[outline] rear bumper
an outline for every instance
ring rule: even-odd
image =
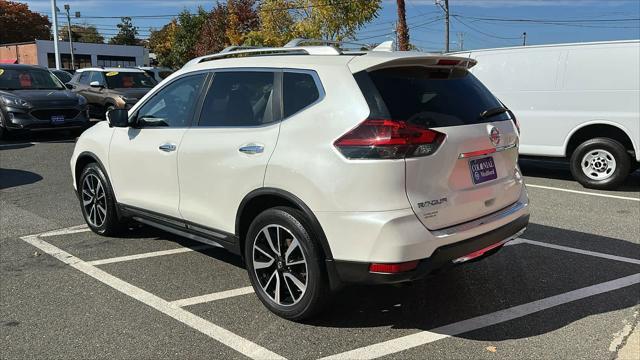
[[[343,261],[338,260],[334,261],[335,273],[342,283],[387,284],[413,281],[424,277],[440,269],[446,268],[455,265],[452,261],[471,253],[501,242],[514,239],[525,229],[529,221],[529,214],[525,214],[507,224],[488,232],[463,241],[439,247],[434,251],[430,257],[420,260],[418,266],[415,270],[399,273],[390,274],[382,273],[371,273],[369,269],[370,263]],[[500,250],[501,245],[484,253],[482,257],[492,254]]]

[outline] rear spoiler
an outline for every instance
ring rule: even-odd
[[[413,52],[407,52],[403,53],[395,52],[368,52],[366,55],[354,57],[349,63],[349,67],[353,73],[365,70],[370,71],[383,68],[391,67],[414,66],[445,67],[460,67],[469,69],[478,63],[475,59],[464,57],[433,54],[424,54]]]

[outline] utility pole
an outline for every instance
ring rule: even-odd
[[[71,69],[75,71],[75,65],[73,47],[72,39],[72,35],[70,19],[70,8],[69,4],[65,4],[64,7],[66,11],[68,23],[68,28],[69,44],[70,48],[71,64]]]
[[[460,51],[464,50],[464,37],[465,33],[463,32],[457,32],[458,42],[458,47]]]
[[[406,17],[405,0],[397,0],[397,10],[398,20],[396,30],[398,41],[398,49],[401,51],[409,51],[409,33],[406,21]]]
[[[443,9],[445,17],[445,52],[449,52],[450,50],[449,44],[450,42],[450,21],[449,4],[449,0],[435,0],[435,3],[441,7]]]
[[[57,17],[57,13],[56,0],[51,0],[52,22],[53,27],[54,47],[54,55],[56,67],[56,69],[60,70],[60,55],[58,45],[58,34]]]
[[[526,41],[527,33],[525,32],[523,32],[523,46],[526,46]]]

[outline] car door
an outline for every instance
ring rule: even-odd
[[[111,179],[118,202],[125,205],[173,217],[180,218],[178,207],[180,197],[177,168],[177,155],[182,142],[183,136],[192,123],[194,114],[207,74],[197,73],[177,78],[164,86],[149,98],[131,115],[132,127],[124,128],[115,128],[110,145],[109,162]]]
[[[178,154],[178,172],[180,179],[180,211],[185,220],[206,227],[231,233],[235,233],[235,215],[240,203],[247,193],[262,186],[267,163],[275,147],[279,133],[280,105],[279,85],[282,74],[278,71],[269,69],[253,69],[251,70],[219,70],[214,73],[212,81],[203,102],[197,125],[187,130]]]

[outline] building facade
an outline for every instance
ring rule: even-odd
[[[114,45],[73,42],[75,69],[93,66],[116,67],[149,66],[149,53],[147,49],[141,46]],[[38,65],[51,68],[55,68],[54,42],[49,40],[36,40],[32,42],[23,43],[5,44],[0,44],[0,59],[6,62],[12,62],[20,64],[27,64]],[[58,45],[60,53],[61,68],[72,69],[69,42],[59,41]]]

